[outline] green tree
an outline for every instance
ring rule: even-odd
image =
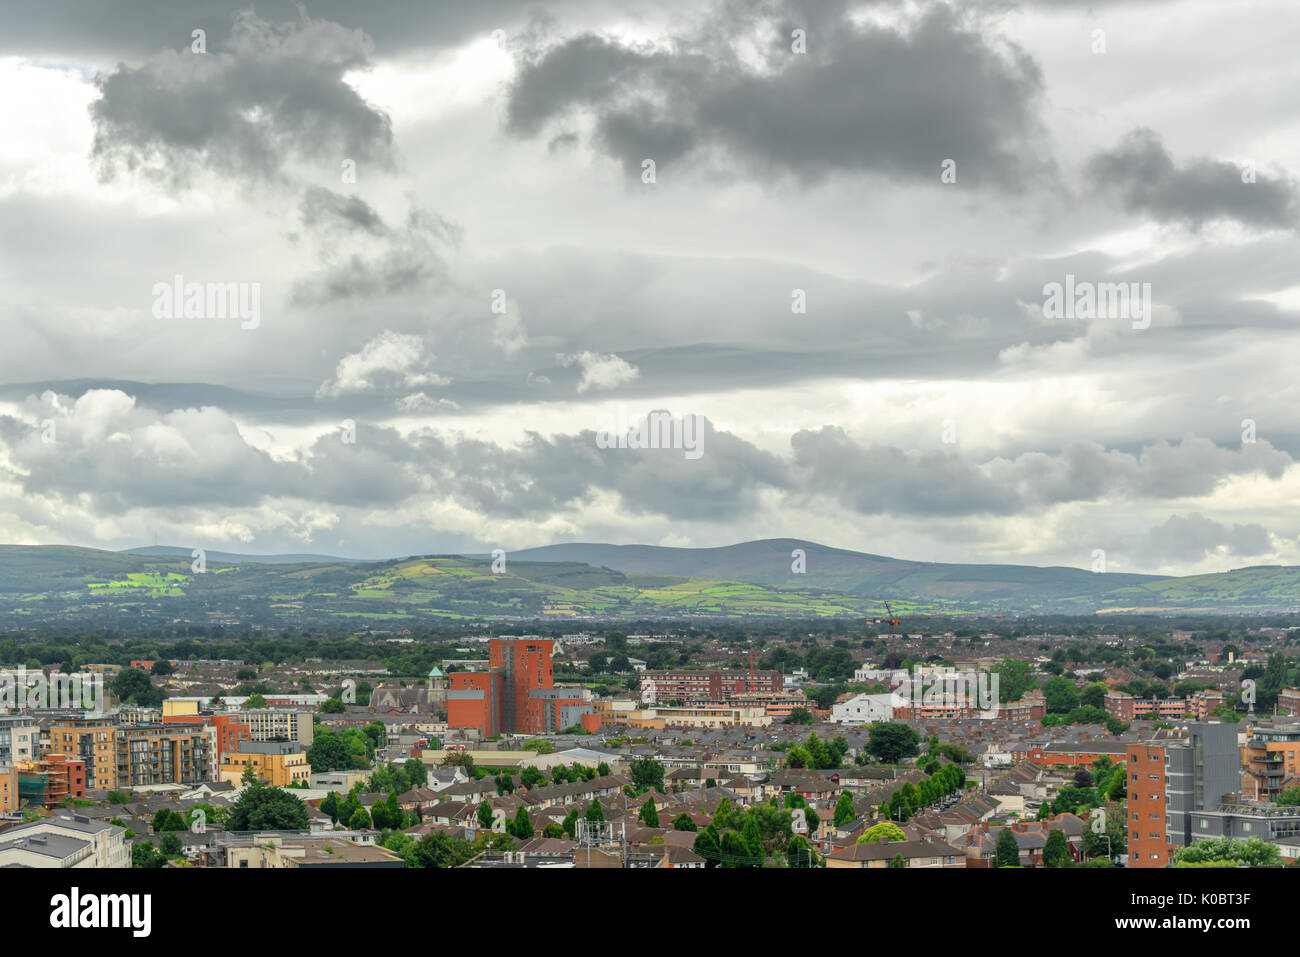
[[[638,816],[640,821],[647,827],[656,828],[660,826],[658,814],[653,797],[648,797],[644,804],[642,805]]]
[[[1079,705],[1079,695],[1075,684],[1068,679],[1059,677],[1047,681],[1042,688],[1048,712],[1053,713],[1067,713]]]
[[[919,752],[920,735],[912,728],[904,724],[888,722],[874,722],[868,728],[869,740],[865,749],[879,762],[893,764],[907,757],[916,756]]]
[[[652,788],[663,793],[664,787],[664,776],[665,770],[663,764],[652,758],[647,757],[631,762],[629,769],[633,785],[640,793]]]
[[[489,801],[483,800],[478,807],[477,812],[477,820],[480,828],[486,830],[491,830],[493,822],[493,809]]]
[[[1043,853],[1043,860],[1047,867],[1056,868],[1070,867],[1072,860],[1067,839],[1063,831],[1059,829],[1052,829],[1049,833]]]
[[[721,847],[717,831],[711,823],[703,830],[698,832],[693,844],[693,851],[705,860],[706,868],[715,868],[721,865]]]
[[[1001,867],[1020,867],[1020,858],[1018,846],[1010,828],[1006,826],[1001,832],[996,843],[996,866]]]
[[[1280,851],[1277,845],[1254,839],[1242,841],[1226,838],[1196,840],[1190,845],[1175,852],[1175,866],[1181,867],[1223,864],[1234,866],[1243,865],[1252,867],[1275,866],[1281,863]]]
[[[858,838],[856,843],[860,844],[869,843],[907,841],[906,833],[898,825],[887,820],[876,824],[865,830]]]
[[[167,808],[162,808],[156,813],[151,825],[154,832],[161,833],[175,831],[182,831],[187,829],[187,824],[184,817],[175,811]]]
[[[698,830],[697,826],[690,814],[686,812],[681,812],[672,821],[673,830],[694,832]]]
[[[580,817],[579,809],[575,806],[564,819],[561,826],[564,832],[571,840],[576,838],[576,823]]]
[[[370,815],[364,807],[358,807],[354,812],[348,823],[348,828],[354,831],[370,829],[373,823]]]
[[[306,830],[310,826],[305,803],[284,789],[268,786],[257,780],[247,784],[232,808],[227,824],[227,829],[236,832],[280,830]]]
[[[319,806],[320,811],[329,816],[336,825],[339,818],[340,799],[337,792],[330,791]]]
[[[512,835],[520,840],[528,840],[534,836],[535,831],[525,806],[520,806],[508,830]]]
[[[152,842],[139,841],[132,846],[131,852],[132,868],[138,868],[155,869],[163,867],[166,863],[167,859],[165,855],[159,852]]]
[[[353,758],[343,741],[332,729],[321,727],[316,729],[312,744],[307,750],[307,761],[314,773],[353,769],[354,765]]]
[[[800,835],[793,835],[785,846],[785,853],[788,866],[792,868],[802,868],[806,869],[826,866],[825,862],[804,837]]]
[[[161,835],[159,843],[159,847],[162,854],[169,858],[174,858],[181,855],[183,847],[179,833],[175,831],[168,831]]]
[[[854,810],[851,793],[846,790],[841,793],[834,809],[832,821],[835,826],[839,827],[854,820],[857,816]]]
[[[1019,700],[1024,694],[1038,686],[1032,667],[1028,662],[1019,659],[1007,658],[989,671],[998,675],[998,687],[999,701],[1005,703]]]
[[[146,707],[160,707],[165,696],[162,690],[154,687],[147,671],[134,668],[126,668],[121,671],[112,683],[113,694],[121,701],[140,705]]]

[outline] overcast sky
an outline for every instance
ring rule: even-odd
[[[126,547],[154,543],[261,553],[307,551],[363,557],[509,549],[569,541],[710,546],[791,536],[908,559],[1090,566],[1101,548],[1111,571],[1186,573],[1300,561],[1299,335],[1300,7],[1292,0],[843,2],[807,0],[689,2],[263,3],[55,0],[0,11],[0,542]],[[702,452],[598,448],[599,428],[657,410],[706,419]],[[157,287],[175,279],[257,292],[257,318],[160,316]],[[1045,286],[1128,283],[1151,291],[1148,317],[1051,313]]]

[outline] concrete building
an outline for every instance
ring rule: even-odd
[[[285,740],[299,743],[304,750],[310,747],[314,739],[313,712],[289,707],[269,707],[265,709],[242,710],[238,712],[240,720],[249,727],[249,741],[264,742]]]
[[[16,765],[36,761],[40,756],[40,730],[36,722],[29,716],[19,715],[0,715],[0,766]]]
[[[220,780],[238,786],[241,782],[246,769],[252,766],[260,781],[275,787],[286,787],[290,785],[310,785],[311,769],[301,745],[296,742],[282,741],[255,742],[248,741],[242,743],[239,750],[225,754],[220,771]]]
[[[212,731],[199,724],[117,725],[114,718],[64,718],[54,724],[50,732],[50,755],[64,755],[85,763],[85,784],[88,789],[110,789],[161,784],[190,784],[213,780]]]
[[[1192,815],[1192,839],[1230,838],[1237,840],[1257,839],[1272,843],[1300,839],[1300,807],[1279,806],[1271,804],[1239,803],[1227,802],[1212,810],[1206,810]]]
[[[130,847],[126,844],[124,828],[78,815],[57,815],[28,824],[10,828],[0,833],[0,867],[10,864],[51,868],[130,868]]]
[[[892,693],[876,694],[867,694],[863,693],[832,705],[832,714],[830,719],[833,723],[856,724],[872,723],[878,721],[892,721],[894,714],[894,702],[905,703],[902,699]]]
[[[1283,781],[1300,774],[1300,725],[1276,727],[1257,727],[1248,730],[1247,740],[1242,752],[1242,761],[1244,766],[1243,787],[1249,789],[1247,796],[1254,800],[1275,801],[1283,788]]]
[[[1178,729],[1160,732],[1148,742],[1128,744],[1126,757],[1128,780],[1128,842],[1130,867],[1167,867],[1175,851],[1193,841],[1193,823],[1198,812],[1218,809],[1221,804],[1236,802],[1240,781],[1236,725],[1217,722],[1192,723]]]
[[[640,696],[643,703],[650,704],[668,701],[726,703],[734,695],[750,692],[780,693],[784,690],[784,681],[779,671],[749,671],[736,669],[732,670],[698,671],[694,670],[646,671],[640,675]]]
[[[553,640],[534,637],[494,638],[489,642],[490,654],[487,672],[452,672],[446,696],[447,724],[453,728],[474,728],[485,738],[500,733],[536,734],[557,731],[576,725],[592,732],[600,727],[600,718],[582,690],[575,688],[556,688],[553,679]]]

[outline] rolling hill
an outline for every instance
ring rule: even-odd
[[[913,562],[779,538],[707,550],[575,543],[509,553],[505,573],[494,574],[488,556],[432,555],[373,561],[310,555],[251,556],[208,551],[206,571],[193,572],[188,548],[156,547],[117,552],[66,546],[0,546],[0,625],[11,627],[63,621],[125,627],[146,623],[202,622],[245,626],[392,624],[480,619],[744,618],[873,617],[883,614],[885,598],[903,616],[943,614],[1089,614],[1111,612],[1272,612],[1300,610],[1300,568],[1279,566],[1246,568],[1220,574],[1177,577],[1093,573],[1074,568]],[[805,551],[806,573],[791,572],[791,551]]]

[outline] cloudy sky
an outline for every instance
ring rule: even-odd
[[[483,1],[441,4],[54,0],[6,7],[0,23],[0,541],[123,547],[157,543],[251,552],[309,551],[365,557],[518,548],[571,540],[704,546],[783,536],[911,559],[1089,566],[1100,547],[1111,570],[1181,573],[1300,561],[1299,335],[1300,7],[1291,0],[949,0]],[[705,418],[703,453],[597,447],[598,429],[657,410]],[[1151,292],[1146,320],[1082,309],[1053,314],[1044,287],[1135,283]],[[234,283],[250,312],[172,311],[175,277],[201,290]]]

